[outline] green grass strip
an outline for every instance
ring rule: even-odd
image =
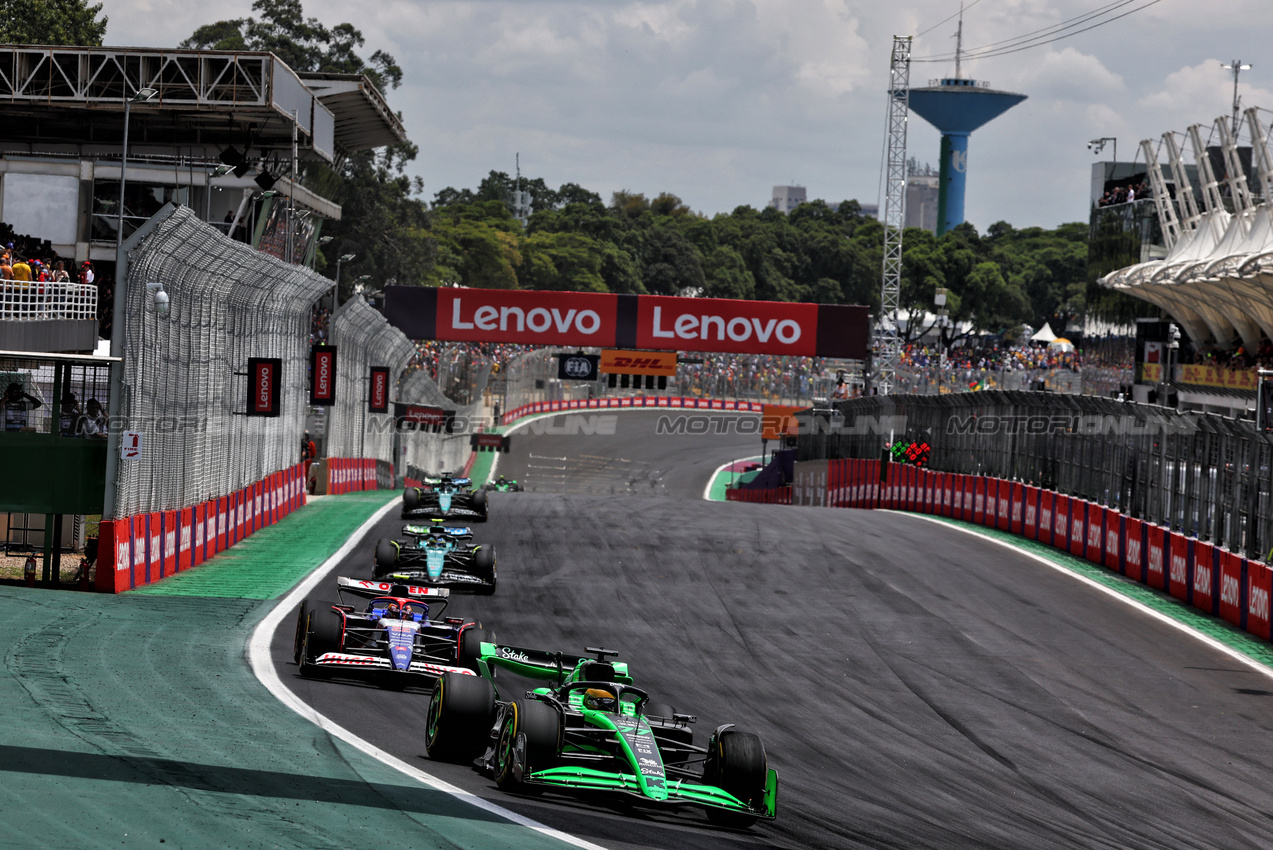
[[[266,527],[199,566],[129,592],[138,595],[204,597],[265,600],[280,596],[327,559],[378,509],[388,501],[399,498],[401,492],[381,490],[317,498],[274,525]]]
[[[1116,572],[1035,540],[1012,533],[946,517],[934,516],[933,518],[950,525],[966,529],[1006,543],[1018,549],[1040,557],[1111,589],[1157,612],[1185,625],[1266,666],[1273,668],[1273,645],[1239,629],[1223,619],[1211,616],[1182,602],[1169,594],[1123,576]]]

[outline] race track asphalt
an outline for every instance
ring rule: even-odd
[[[520,431],[500,470],[515,476],[536,457],[567,458],[558,465],[592,470],[586,486],[563,479],[562,490],[495,495],[488,524],[476,526],[478,539],[498,547],[500,586],[493,598],[456,597],[448,613],[474,616],[497,631],[500,642],[573,652],[598,643],[622,652],[640,686],[698,718],[697,741],[727,721],[760,734],[781,780],[778,820],[743,831],[716,830],[695,810],[669,813],[593,798],[510,796],[469,768],[431,762],[424,754],[422,730],[428,699],[424,691],[397,693],[348,682],[302,680],[291,660],[291,619],[274,636],[273,657],[286,686],[327,716],[429,773],[544,823],[611,848],[856,847],[958,847],[1259,848],[1273,846],[1273,680],[1035,560],[937,523],[893,513],[705,502],[700,497],[710,471],[733,457],[756,453],[756,440],[733,435],[653,438],[653,414],[627,413],[612,436],[537,436]],[[333,573],[367,577],[372,541]],[[391,514],[376,534],[395,534],[402,522]]]

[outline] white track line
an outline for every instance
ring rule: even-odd
[[[341,739],[361,752],[433,789],[447,794],[487,812],[572,846],[592,850],[606,850],[602,846],[554,829],[461,789],[422,770],[373,745],[319,713],[284,685],[274,665],[270,649],[272,636],[286,616],[290,614],[300,601],[326,579],[327,572],[352,551],[383,516],[399,506],[397,500],[392,500],[374,514],[323,564],[281,600],[266,616],[252,633],[247,648],[248,661],[258,680],[282,703],[332,736]]]
[[[1139,611],[1194,638],[1208,646],[1244,664],[1260,674],[1273,679],[1273,669],[1235,649],[1201,632],[1182,622],[1121,593],[1116,589],[1080,574],[1043,556],[1024,550],[1010,542],[998,539],[971,529],[949,523],[934,517],[902,511],[889,510],[890,513],[902,514],[938,524],[1008,548],[1021,555],[1027,557],[1079,581]]]

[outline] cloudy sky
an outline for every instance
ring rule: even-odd
[[[429,199],[443,187],[474,187],[491,169],[512,172],[517,151],[525,174],[555,185],[576,182],[608,198],[613,191],[674,192],[694,209],[709,215],[743,205],[764,206],[777,184],[804,185],[809,197],[875,203],[879,197],[891,36],[915,34],[915,59],[954,52],[955,0],[304,0],[305,12],[329,25],[350,19],[367,38],[363,56],[382,48],[395,56],[406,73],[403,87],[387,95],[422,152],[415,166]],[[1147,7],[1091,31],[1034,49],[964,63],[964,74],[1030,98],[972,135],[966,215],[981,231],[1000,219],[1022,228],[1086,220],[1092,154],[1085,143],[1100,136],[1117,137],[1120,160],[1131,160],[1138,141],[1230,113],[1233,76],[1219,66],[1237,58],[1255,66],[1240,77],[1243,104],[1273,108],[1273,59],[1261,60],[1258,48],[1273,35],[1266,0],[1226,0],[1206,7],[1186,0],[969,0],[964,20],[964,49],[1004,42],[1106,7],[1116,7],[1105,17]],[[205,22],[250,14],[251,0],[224,0],[207,6],[183,0],[105,0],[108,46],[173,46]],[[937,165],[939,135],[913,116],[908,145],[910,156]],[[953,74],[953,61],[914,63],[911,86]]]

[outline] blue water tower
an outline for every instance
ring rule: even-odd
[[[909,108],[942,132],[939,184],[937,235],[941,235],[964,221],[965,189],[967,166],[968,138],[971,132],[1026,99],[1026,95],[993,90],[985,83],[963,78],[947,78],[927,87],[909,89]]]

